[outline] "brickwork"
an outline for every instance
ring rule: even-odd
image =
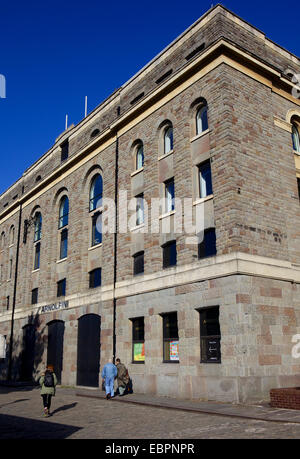
[[[281,388],[279,389],[272,389],[270,392],[270,403],[272,407],[289,409],[293,409],[300,410],[300,388]]]

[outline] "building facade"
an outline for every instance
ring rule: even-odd
[[[95,387],[100,386],[99,371],[111,356],[119,357],[128,367],[136,392],[186,398],[242,402],[267,399],[271,388],[299,385],[300,361],[293,351],[296,335],[300,333],[300,216],[298,184],[300,177],[300,101],[295,76],[300,74],[300,59],[267,38],[263,33],[218,4],[210,10],[132,78],[78,124],[70,127],[57,138],[52,148],[27,170],[0,198],[0,331],[2,346],[0,379],[29,380],[36,377],[46,362],[54,364],[60,382],[65,385]],[[199,214],[202,224],[200,233],[196,222]]]

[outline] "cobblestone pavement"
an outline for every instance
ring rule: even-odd
[[[211,415],[166,409],[105,400],[81,397],[77,395],[75,390],[58,388],[52,403],[52,417],[44,418],[41,398],[39,389],[30,387],[21,389],[0,387],[0,439],[138,439],[242,439],[280,439],[300,439],[300,424],[280,422],[280,423],[225,417],[218,415]]]

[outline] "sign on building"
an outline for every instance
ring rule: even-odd
[[[0,335],[0,359],[5,359],[6,357],[6,337],[4,335]]]

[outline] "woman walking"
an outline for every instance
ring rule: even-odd
[[[57,378],[54,372],[54,369],[52,365],[47,365],[46,372],[41,375],[39,383],[40,383],[41,387],[41,394],[43,401],[44,410],[44,414],[45,418],[50,416],[50,411],[52,396],[55,396],[56,387],[57,383]]]

